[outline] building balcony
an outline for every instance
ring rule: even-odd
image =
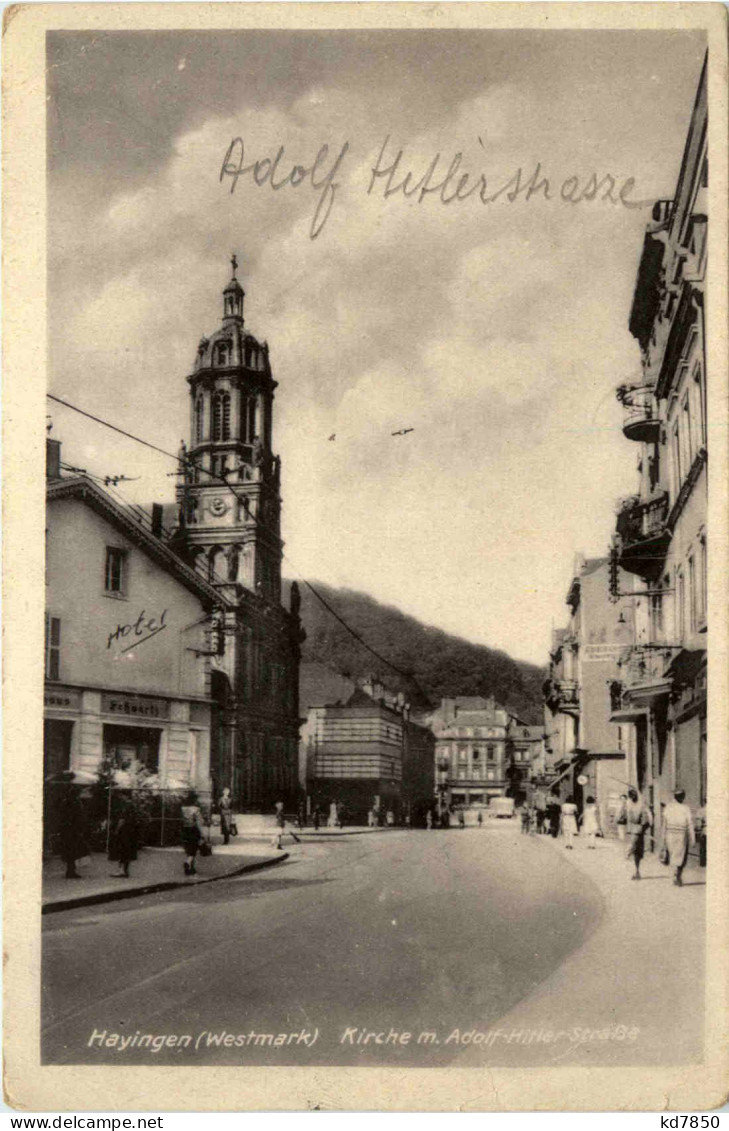
[[[580,701],[577,681],[560,679],[551,679],[546,681],[544,688],[545,702],[552,711],[559,711],[570,714],[579,713]]]
[[[633,646],[627,651],[619,662],[620,678],[610,682],[611,717],[613,721],[625,721],[638,709],[647,707],[653,700],[669,693],[671,686],[670,666],[675,649],[663,647],[658,644]]]
[[[618,398],[624,406],[623,431],[626,438],[630,440],[655,443],[659,440],[660,426],[653,385],[641,385],[639,386],[621,386],[618,390]]]
[[[617,516],[616,529],[620,542],[620,566],[626,571],[647,579],[656,577],[660,572],[670,541],[670,533],[667,526],[668,496],[665,492],[646,501],[631,497],[623,501]]]

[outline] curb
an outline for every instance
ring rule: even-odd
[[[93,895],[75,897],[67,900],[59,900],[48,902],[42,905],[41,914],[45,915],[86,906],[110,902],[114,902],[135,897],[182,888],[193,888],[277,865],[288,859],[290,854],[287,852],[276,858],[270,858],[250,864],[243,865],[234,870],[210,877],[204,877],[191,881],[164,881],[148,884],[140,887],[97,893]]]
[[[297,830],[296,835],[300,838],[305,838],[310,837],[314,838],[325,839],[344,836],[371,835],[401,831],[407,831],[403,827],[381,828],[371,830],[367,829],[347,829],[346,827],[340,830],[332,831],[307,829],[305,830]]]

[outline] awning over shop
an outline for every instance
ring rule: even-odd
[[[648,714],[648,707],[637,704],[623,704],[619,709],[611,711],[609,721],[617,724],[628,723],[635,723],[641,718],[647,718]]]
[[[701,671],[702,667],[706,662],[706,653],[705,649],[691,650],[683,649],[673,658],[667,670],[667,674],[673,679],[674,689],[680,689],[694,684]]]

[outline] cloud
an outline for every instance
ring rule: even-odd
[[[602,549],[610,532],[612,495],[630,488],[633,465],[612,403],[612,388],[637,365],[637,350],[625,326],[645,215],[603,203],[576,207],[540,198],[483,205],[477,197],[445,207],[434,194],[423,201],[384,195],[384,178],[367,194],[377,154],[389,134],[388,160],[402,147],[401,171],[420,178],[439,151],[443,173],[457,150],[471,175],[484,171],[493,185],[540,160],[552,178],[608,168],[660,181],[659,158],[644,166],[645,133],[603,104],[604,88],[585,95],[553,76],[553,97],[547,99],[534,84],[486,80],[478,94],[438,104],[426,129],[408,130],[418,108],[400,104],[397,80],[374,86],[366,103],[330,80],[315,81],[289,101],[271,87],[228,112],[199,113],[165,141],[158,165],[131,189],[120,185],[104,199],[66,173],[54,180],[51,237],[51,360],[52,386],[173,450],[188,428],[187,375],[200,334],[216,328],[232,249],[241,256],[248,325],[269,342],[278,390],[275,442],[284,460],[284,536],[293,562],[308,576],[359,587],[452,630],[538,661],[542,658],[550,619],[560,607],[574,549]],[[237,136],[245,138],[246,161],[274,157],[283,144],[282,175],[298,162],[310,169],[322,144],[330,144],[329,162],[349,140],[331,215],[318,239],[309,239],[318,194],[309,177],[297,188],[256,187],[249,172],[232,193],[218,178],[226,147]],[[125,469],[136,459],[144,470],[138,489],[141,502],[172,492],[163,463],[127,447]],[[78,462],[104,448],[68,424]],[[404,438],[389,435],[400,426],[416,429]],[[176,70],[188,75],[187,56],[179,55]]]

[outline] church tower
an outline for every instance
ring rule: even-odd
[[[200,341],[192,372],[188,377],[191,413],[190,448],[182,451],[188,467],[178,493],[187,553],[230,600],[239,585],[272,603],[280,602],[282,545],[280,537],[280,461],[271,452],[275,381],[272,377],[267,346],[246,331],[243,312],[245,292],[237,278],[237,258],[232,255],[232,278],[223,291],[223,315],[220,329]]]
[[[177,490],[179,524],[172,538],[177,552],[207,576],[221,596],[210,639],[211,695],[214,702],[214,735],[211,745],[211,776],[214,799],[228,786],[238,812],[272,812],[276,800],[295,808],[298,788],[298,673],[303,632],[299,615],[300,601],[297,584],[292,585],[289,611],[281,606],[280,460],[271,453],[275,382],[272,376],[267,346],[244,329],[244,290],[237,277],[237,259],[232,256],[232,277],[223,292],[222,322],[218,331],[200,341],[192,372],[188,377],[191,417],[189,450],[184,444],[180,453],[182,474]]]

